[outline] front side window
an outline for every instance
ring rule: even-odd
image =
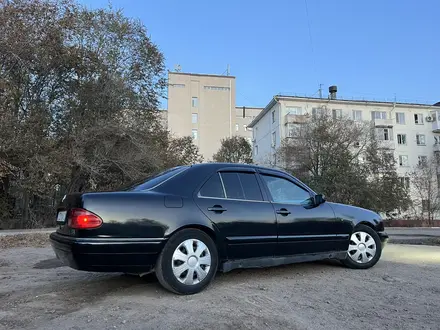
[[[226,198],[233,199],[247,200],[256,201],[261,201],[263,200],[261,192],[255,174],[251,173],[244,173],[226,172],[222,172],[221,176],[224,186],[226,193]]]
[[[272,197],[272,201],[276,203],[304,204],[310,201],[310,196],[309,192],[290,181],[286,179],[278,177],[267,175],[262,175],[265,182]]]
[[[272,123],[275,123],[275,111],[272,111],[271,115],[272,121]]]

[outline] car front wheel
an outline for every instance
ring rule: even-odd
[[[357,225],[351,236],[346,258],[343,262],[344,265],[350,268],[357,269],[366,269],[375,265],[380,259],[382,251],[382,244],[378,235],[375,230],[365,225]]]
[[[202,231],[195,229],[185,229],[178,232],[170,238],[160,255],[156,264],[156,275],[162,286],[168,290],[178,294],[192,294],[200,292],[208,286],[217,272],[218,256],[216,247],[211,237]]]

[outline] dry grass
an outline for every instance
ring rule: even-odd
[[[30,233],[28,234],[20,234],[12,235],[0,236],[0,250],[21,247],[34,247],[38,248],[45,247],[49,245],[49,233]]]

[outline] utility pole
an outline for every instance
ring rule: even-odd
[[[319,84],[319,98],[322,98],[322,84]]]

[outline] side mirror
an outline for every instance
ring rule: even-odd
[[[318,194],[314,196],[314,204],[317,206],[324,203],[325,202],[325,198],[322,194]]]

